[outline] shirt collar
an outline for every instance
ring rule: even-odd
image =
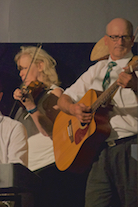
[[[0,123],[3,119],[3,116],[0,110]]]
[[[124,58],[114,61],[114,62],[118,63],[116,64],[122,68],[127,66],[128,62],[132,59],[133,55],[134,54],[130,51]],[[113,61],[111,58],[111,56],[109,56],[108,63],[107,64],[111,61]]]

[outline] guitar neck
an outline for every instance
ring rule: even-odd
[[[119,86],[117,85],[117,81],[115,81],[110,87],[99,96],[97,100],[93,103],[91,107],[92,111],[93,112],[94,112],[103,104],[108,100],[117,89]]]
[[[117,89],[119,86],[117,85],[117,81],[116,81],[105,91],[104,91],[92,105],[91,107],[92,111],[93,112],[94,112],[103,104],[108,100]],[[138,70],[138,56],[134,56],[132,60],[129,64],[129,66],[127,70],[124,71],[129,74],[130,74],[137,70]]]

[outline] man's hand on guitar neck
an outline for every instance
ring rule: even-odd
[[[123,88],[131,88],[135,93],[136,95],[138,91],[138,78],[135,73],[136,72],[131,72],[133,73],[129,74],[125,72],[121,72],[118,77],[117,82],[117,84]]]

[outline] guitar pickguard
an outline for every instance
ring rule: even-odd
[[[75,143],[76,145],[80,143],[83,139],[84,138],[87,131],[89,127],[88,123],[86,127],[82,129],[80,128],[76,131],[75,136]]]

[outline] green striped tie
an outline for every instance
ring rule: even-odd
[[[105,76],[103,82],[102,87],[103,85],[103,90],[106,90],[108,87],[110,83],[110,73],[112,69],[112,67],[116,66],[117,65],[116,62],[112,62],[114,61],[108,63],[108,68]]]

